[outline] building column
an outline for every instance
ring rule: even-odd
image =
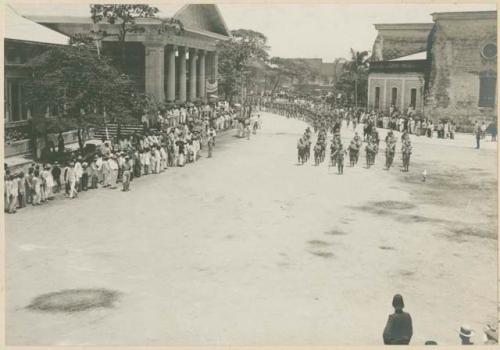
[[[213,54],[213,66],[212,70],[213,74],[213,78],[216,82],[218,79],[218,53],[216,50]]]
[[[384,79],[384,86],[383,99],[383,104],[382,102],[383,109],[382,109],[385,113],[388,109],[386,104],[387,86],[387,79]]]
[[[176,76],[175,67],[176,69],[175,62],[175,54],[177,47],[172,45],[168,49],[168,60],[167,83],[167,101],[171,102],[175,101],[175,74]]]
[[[401,100],[401,110],[402,114],[404,112],[405,102],[405,79],[402,79],[402,83]]]
[[[205,78],[206,80],[205,73],[205,50],[200,50],[200,52],[198,58],[199,64],[198,85],[198,96],[204,101],[206,101],[206,95],[205,82],[206,84]]]
[[[165,97],[164,86],[164,45],[161,43],[149,42],[144,43],[145,49],[145,93],[154,97],[158,101],[164,101]]]
[[[197,82],[197,71],[196,67],[197,55],[197,51],[196,49],[192,49],[189,54],[190,68],[190,74],[189,95],[189,100],[192,101],[196,100],[197,94],[196,96]]]
[[[368,78],[367,85],[367,106],[368,110],[373,109],[374,109],[374,103],[372,103],[372,96],[373,94],[371,90],[371,80],[369,76]]]
[[[183,48],[179,48],[179,101],[182,103],[186,102],[186,88],[187,84],[186,79],[186,53],[188,50],[187,51],[186,47],[181,47]]]

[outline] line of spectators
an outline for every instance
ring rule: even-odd
[[[197,113],[187,113],[185,117],[173,118],[162,121],[161,116],[150,124],[144,125],[144,133],[135,132],[131,135],[102,139],[93,155],[79,155],[61,165],[56,161],[52,164],[43,164],[31,163],[26,175],[23,171],[13,175],[5,163],[5,184],[4,199],[6,212],[13,213],[29,204],[37,206],[54,199],[56,194],[61,194],[70,199],[77,198],[80,192],[101,188],[116,189],[120,183],[124,192],[130,190],[130,182],[139,177],[162,173],[170,167],[182,167],[189,163],[195,163],[206,149],[207,157],[211,157],[216,141],[217,132],[232,129],[239,129],[249,124],[249,115],[241,117],[241,110],[223,102],[208,108],[200,107]]]

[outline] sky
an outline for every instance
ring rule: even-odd
[[[350,48],[361,51],[371,49],[377,34],[373,24],[378,23],[432,23],[431,13],[438,12],[479,11],[496,10],[495,4],[432,4],[284,4],[236,4],[222,3],[218,5],[229,29],[251,29],[267,35],[271,56],[314,58],[322,58],[326,63],[341,57],[349,58]],[[23,15],[52,15],[85,16],[89,15],[88,4],[48,3],[24,3],[12,1],[11,5]],[[149,4],[160,8],[160,16],[171,16],[173,8],[180,8],[179,4],[175,6],[152,2]]]

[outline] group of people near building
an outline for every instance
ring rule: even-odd
[[[26,173],[22,171],[13,175],[5,163],[5,184],[4,199],[6,212],[13,213],[29,204],[37,206],[54,199],[56,194],[63,193],[69,199],[77,198],[80,192],[101,188],[116,189],[120,184],[123,191],[130,191],[130,182],[139,177],[162,173],[170,167],[182,167],[190,163],[195,163],[201,156],[203,150],[208,158],[212,157],[218,132],[230,129],[236,129],[239,135],[241,129],[250,131],[250,125],[256,125],[260,118],[255,118],[255,123],[251,122],[250,113],[242,115],[239,110],[223,103],[211,107],[210,113],[187,114],[185,118],[171,120],[167,123],[151,124],[146,125],[143,133],[134,132],[130,135],[117,135],[109,138],[103,137],[94,154],[84,158],[81,154],[60,165],[58,161],[42,164],[32,163]]]

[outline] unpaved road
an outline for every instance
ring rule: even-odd
[[[355,169],[346,167],[342,177],[326,166],[296,165],[296,140],[306,126],[301,122],[263,113],[263,130],[249,141],[228,135],[218,142],[213,159],[133,181],[131,193],[99,189],[74,200],[58,200],[38,209],[29,208],[6,218],[6,339],[10,345],[380,345],[393,294],[401,293],[415,324],[412,344],[420,345],[430,338],[444,345],[459,345],[456,329],[464,322],[477,329],[497,319],[496,144],[486,143],[483,150],[472,149],[473,141],[464,136],[456,141],[415,138],[411,173],[401,173],[399,151],[392,170],[383,170],[383,148],[373,169],[364,169],[364,153]],[[97,308],[79,312],[43,312],[26,308],[38,296],[64,289],[106,288],[120,295],[111,308]],[[424,185],[420,175],[424,167],[430,175]],[[353,132],[344,130],[343,137],[350,139]]]

